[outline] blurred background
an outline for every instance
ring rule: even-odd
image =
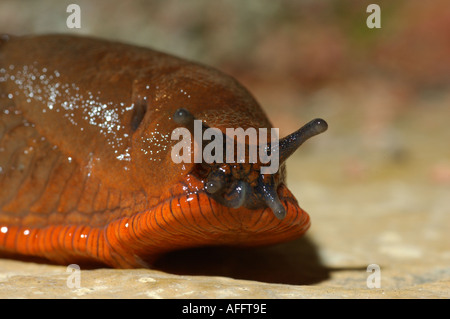
[[[359,156],[396,161],[405,164],[411,156],[434,157],[435,161],[424,174],[437,182],[450,183],[450,169],[448,139],[450,130],[445,130],[447,117],[438,115],[449,110],[450,58],[450,2],[443,0],[434,0],[431,4],[418,0],[396,1],[376,1],[381,9],[381,29],[369,29],[365,23],[369,13],[365,10],[372,1],[334,0],[283,0],[279,1],[259,0],[238,1],[234,0],[215,1],[199,0],[106,1],[2,0],[0,4],[0,32],[13,34],[70,33],[91,35],[149,47],[213,66],[235,77],[249,89],[267,112],[274,125],[280,128],[282,135],[288,134],[315,115],[325,117],[330,123],[330,133],[311,144],[323,144],[339,136],[339,140],[325,146],[334,157],[341,155],[350,162],[337,162],[348,178],[363,178],[374,169],[372,165],[358,162]],[[69,29],[66,25],[67,7],[72,2],[81,7],[81,29]],[[413,154],[415,145],[430,136],[436,136],[417,154]],[[414,129],[406,134],[402,131],[406,125]]]
[[[64,1],[48,0],[34,1],[0,0],[0,32],[13,34],[70,33],[96,36],[149,47],[215,67],[237,78],[256,98],[282,136],[290,133],[312,118],[323,117],[329,124],[329,130],[305,144],[288,162],[288,185],[311,216],[312,226],[308,236],[317,248],[315,252],[323,268],[367,266],[370,262],[403,268],[414,263],[426,263],[423,268],[442,266],[448,279],[450,255],[448,231],[450,207],[450,57],[450,2],[446,0],[423,1],[419,0],[372,1],[340,0],[223,0],[81,1]],[[381,9],[381,29],[371,29],[366,26],[367,5],[377,3]],[[66,8],[72,2],[81,7],[81,29],[68,29]],[[284,256],[294,270],[302,258]],[[280,249],[295,250],[292,245]],[[328,274],[332,278],[341,278],[336,274]],[[309,267],[304,260],[302,267]]]

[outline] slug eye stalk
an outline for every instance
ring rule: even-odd
[[[314,119],[306,124],[298,130],[291,134],[285,137],[279,141],[279,157],[280,163],[285,162],[304,142],[312,137],[317,135],[326,131],[328,127],[328,125],[326,121],[322,119]]]

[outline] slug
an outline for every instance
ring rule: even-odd
[[[6,254],[38,257],[58,264],[81,263],[95,263],[118,268],[150,267],[156,258],[165,252],[189,247],[222,245],[241,246],[267,245],[294,239],[302,235],[310,226],[309,217],[286,186],[285,160],[307,139],[326,130],[326,122],[318,118],[288,136],[280,139],[276,149],[272,147],[272,137],[267,137],[268,148],[279,153],[279,169],[274,174],[261,174],[262,161],[229,163],[225,161],[173,162],[172,149],[179,141],[172,139],[172,131],[183,127],[193,134],[195,121],[202,121],[201,132],[209,128],[218,129],[226,140],[226,128],[273,128],[268,118],[250,93],[233,78],[212,68],[149,49],[100,39],[63,35],[49,35],[16,37],[4,35],[0,37],[0,251]],[[198,141],[193,138],[190,150],[193,156]],[[202,151],[210,144],[201,136]]]

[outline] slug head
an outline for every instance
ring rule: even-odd
[[[248,156],[249,145],[246,144],[246,159],[244,162],[232,163],[227,163],[224,155],[224,160],[220,162],[216,162],[208,163],[204,161],[195,166],[195,174],[204,180],[204,187],[209,196],[221,204],[228,207],[234,208],[245,207],[251,209],[255,209],[263,207],[269,207],[278,219],[282,219],[286,216],[286,212],[285,208],[281,202],[277,192],[278,188],[283,181],[283,172],[278,171],[273,174],[261,174],[261,168],[266,165],[259,162],[251,163]],[[325,131],[328,126],[324,120],[320,119],[314,119],[295,132],[282,139],[277,143],[268,143],[268,145],[258,145],[258,155],[261,147],[265,147],[272,155],[277,156],[280,167],[295,150],[308,139]],[[194,124],[195,118],[190,112],[185,109],[178,109],[173,116],[173,120],[190,131],[194,136]],[[222,133],[223,137],[223,147],[227,150],[226,140],[230,138]],[[202,132],[209,128],[205,123],[202,123]],[[234,140],[232,145],[236,146]]]

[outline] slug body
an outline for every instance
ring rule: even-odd
[[[171,139],[170,133],[191,116],[225,132],[225,128],[271,128],[271,124],[253,97],[232,78],[213,69],[148,49],[90,38],[59,35],[16,37],[0,37],[0,252],[41,257],[60,264],[95,262],[118,268],[148,267],[157,256],[171,250],[204,245],[235,245],[250,246],[276,243],[300,237],[310,227],[309,216],[299,206],[295,198],[285,185],[285,170],[282,162],[278,172],[270,176],[258,174],[259,165],[239,164],[223,164],[173,163],[170,150],[178,142]],[[294,151],[290,140],[281,140],[280,145],[288,155]],[[188,110],[177,120],[179,109]],[[237,190],[248,189],[245,197]],[[230,200],[236,194],[238,201]]]

